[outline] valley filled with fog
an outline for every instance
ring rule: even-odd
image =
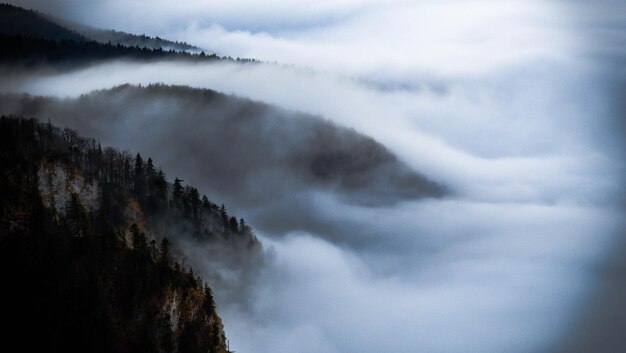
[[[105,144],[157,157],[171,179],[178,176],[247,219],[264,245],[268,256],[251,278],[231,277],[230,282],[247,281],[241,293],[214,291],[231,349],[239,353],[300,352],[587,352],[601,341],[605,352],[618,352],[624,341],[626,293],[625,190],[626,158],[624,104],[626,22],[618,14],[626,9],[618,2],[604,1],[594,8],[582,2],[538,1],[360,1],[320,2],[305,11],[300,1],[240,2],[188,0],[175,7],[166,2],[99,1],[83,6],[74,1],[16,1],[79,22],[181,40],[218,54],[259,59],[262,63],[198,62],[113,60],[76,68],[2,69],[0,114],[19,114],[70,127]],[[199,248],[186,248],[187,261],[200,271],[212,263]],[[195,89],[215,90],[220,97],[210,101]],[[151,18],[138,15],[152,7]]]

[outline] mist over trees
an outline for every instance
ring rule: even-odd
[[[308,191],[310,185],[365,205],[394,204],[404,199],[443,196],[444,188],[409,168],[379,143],[354,131],[306,114],[296,113],[211,91],[158,85],[145,88],[124,86],[82,97],[76,101],[57,101],[45,97],[2,96],[0,113],[19,114],[0,117],[0,273],[7,283],[3,301],[11,305],[4,318],[10,323],[7,343],[27,351],[162,352],[193,352],[228,353],[229,347],[218,311],[223,307],[254,311],[252,292],[270,257],[244,218],[235,216],[224,204],[211,201],[228,195],[245,200],[244,205],[258,207]],[[4,70],[66,72],[106,61],[149,63],[174,59],[186,63],[221,61],[249,63],[257,60],[209,55],[188,44],[114,31],[103,31],[58,20],[42,14],[0,4],[0,63]],[[162,160],[181,157],[161,149],[184,138],[180,129],[198,128],[193,137],[197,154],[189,153],[185,161],[202,164],[198,170],[212,187],[189,185],[187,176],[170,177],[149,155],[102,146],[96,139],[82,137],[76,130],[54,126],[64,121],[114,127],[136,113],[155,119],[185,118],[159,148],[150,153]],[[274,213],[288,229],[294,224],[295,209]],[[23,343],[16,339],[28,331],[39,339]],[[88,129],[79,129],[84,134],[101,137]],[[137,134],[138,142],[151,133]]]
[[[201,49],[187,43],[169,40],[158,37],[151,37],[144,34],[139,35],[113,30],[103,30],[55,17],[33,10],[28,10],[8,4],[0,4],[0,33],[12,36],[21,36],[51,40],[95,41],[101,43],[127,46],[154,49],[173,49],[179,51],[201,51]]]
[[[67,67],[78,64],[87,64],[96,61],[116,59],[123,59],[144,61],[153,60],[181,60],[194,62],[222,60],[226,61],[252,63],[257,61],[250,59],[235,59],[228,57],[220,57],[215,54],[206,54],[202,52],[196,54],[178,51],[173,49],[165,50],[161,48],[153,49],[138,46],[130,47],[120,44],[100,43],[92,41],[59,40],[59,41],[19,36],[8,36],[0,34],[0,46],[5,49],[0,53],[0,63],[27,67],[46,64],[57,65]]]
[[[138,139],[135,148],[151,150],[162,155],[162,159],[196,164],[198,172],[212,176],[206,180],[213,188],[254,203],[266,201],[264,193],[271,193],[274,197],[305,184],[334,190],[338,194],[359,203],[376,205],[423,197],[440,197],[446,193],[445,188],[410,168],[378,142],[349,128],[336,125],[319,117],[287,110],[210,90],[178,86],[152,85],[145,87],[125,85],[108,90],[96,91],[75,99],[61,99],[23,95],[0,95],[0,113],[37,117],[41,120],[50,120],[79,129],[90,135],[113,141],[123,127],[151,133],[144,139]],[[169,143],[180,140],[184,155],[172,155],[175,151],[166,147]],[[267,174],[281,174],[281,185],[275,184],[263,176]],[[259,187],[267,181],[268,186]]]
[[[190,45],[142,35],[137,36],[123,32],[100,30],[52,18],[31,10],[27,10],[7,4],[0,4],[0,45],[3,49],[0,53],[0,64],[31,67],[45,64],[64,67],[72,67],[77,64],[83,65],[97,61],[116,59],[147,61],[152,60],[182,60],[188,62],[202,62],[219,60],[246,63],[258,62],[256,60],[226,57],[221,57],[213,53],[207,54],[196,47]]]
[[[86,41],[87,39],[82,35],[61,25],[39,13],[31,10],[27,10],[7,4],[0,4],[0,34],[7,36],[17,36],[31,38],[37,38],[51,40]],[[4,53],[8,48],[3,50]]]
[[[124,85],[113,89],[93,92],[74,99],[63,99],[18,95],[0,95],[0,113],[36,117],[80,130],[107,143],[139,151],[152,151],[171,170],[186,170],[187,178],[222,200],[244,211],[246,216],[257,229],[278,237],[299,230],[323,234],[327,238],[358,247],[369,244],[370,236],[353,236],[348,222],[330,222],[315,205],[311,192],[329,193],[341,200],[367,207],[379,207],[398,204],[406,201],[444,197],[449,194],[445,187],[409,167],[378,142],[355,131],[311,115],[294,112],[205,89],[157,85],[143,87]],[[141,138],[126,138],[133,133],[140,133]]]

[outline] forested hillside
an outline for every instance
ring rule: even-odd
[[[75,31],[68,29],[36,12],[27,10],[14,6],[6,4],[0,4],[0,34],[11,36],[20,36],[32,38],[37,38],[51,40],[66,40],[83,41],[87,39]]]
[[[150,49],[158,49],[184,51],[188,50],[201,51],[196,47],[185,43],[170,41],[162,38],[143,35],[136,35],[119,31],[109,30],[102,30],[60,19],[32,10],[28,10],[8,4],[0,4],[0,33],[7,35],[18,35],[33,38],[56,40],[95,41],[101,43],[109,43],[117,45],[146,47]]]
[[[220,60],[242,62],[255,62],[257,60],[226,57],[220,57],[215,54],[208,54],[189,44],[169,41],[158,37],[154,38],[144,35],[135,35],[123,32],[100,30],[55,19],[37,12],[5,4],[0,5],[0,64],[29,67],[45,64],[72,68],[76,65],[83,65],[104,60],[118,59],[147,61],[152,60],[162,60],[209,61]],[[194,50],[193,54],[186,50]]]
[[[48,119],[65,126],[71,126],[85,133],[118,143],[116,137],[126,131],[134,131],[139,134],[132,148],[154,151],[165,160],[176,160],[178,164],[186,164],[197,173],[212,176],[201,180],[222,197],[238,195],[260,209],[268,207],[268,200],[274,200],[311,185],[333,190],[334,194],[368,205],[377,205],[424,197],[438,197],[446,193],[445,188],[413,170],[377,141],[356,131],[310,115],[291,111],[211,90],[178,86],[156,85],[143,86],[123,85],[112,89],[95,91],[77,98],[63,99],[25,95],[0,95],[0,114],[37,117],[44,122]],[[168,147],[178,140],[181,146],[194,146],[193,153],[175,153],[178,149]],[[272,223],[276,227],[286,224],[290,218],[277,213],[277,221]],[[273,183],[279,175],[281,183]]]
[[[164,173],[148,158],[102,147],[94,140],[82,138],[74,131],[30,120],[3,116],[0,120],[0,270],[4,284],[5,322],[10,323],[6,344],[16,344],[23,351],[45,350],[55,352],[79,351],[92,352],[227,352],[227,345],[220,319],[216,312],[212,289],[173,252],[171,238],[190,236],[200,242],[228,244],[244,256],[259,251],[260,245],[245,221],[229,215],[223,205],[219,207],[200,194],[196,188],[184,185],[178,177],[170,184]],[[15,341],[26,332],[32,332],[34,340]]]
[[[173,41],[158,37],[152,37],[144,34],[138,35],[116,30],[103,30],[64,21],[56,21],[64,26],[90,39],[100,43],[110,43],[116,45],[118,44],[132,47],[137,46],[143,48],[168,50],[201,52],[200,48],[183,42]]]
[[[71,67],[78,64],[87,64],[103,60],[119,59],[148,61],[166,59],[192,61],[196,62],[221,60],[235,62],[256,62],[255,60],[238,58],[222,57],[213,54],[181,52],[173,50],[151,49],[144,47],[130,47],[119,44],[99,43],[94,41],[52,40],[19,36],[9,36],[0,34],[0,45],[3,49],[0,53],[0,64],[27,66],[46,64],[58,65]]]

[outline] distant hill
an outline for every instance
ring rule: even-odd
[[[137,35],[119,31],[98,29],[53,17],[33,10],[28,10],[8,4],[0,4],[0,34],[8,36],[19,36],[52,40],[94,41],[105,44],[121,45],[131,47],[137,46],[141,48],[200,52],[201,49],[186,43],[170,41],[162,38],[143,35]]]
[[[114,45],[120,44],[126,46],[154,49],[197,52],[199,53],[202,49],[184,42],[172,41],[158,37],[152,37],[144,35],[137,35],[125,32],[112,30],[104,30],[65,21],[58,21],[62,24],[74,31],[92,40],[102,43],[110,43]]]
[[[32,10],[27,10],[12,5],[0,4],[0,60],[0,64],[19,66],[49,65],[74,68],[78,65],[88,64],[99,61],[115,59],[148,60],[161,60],[165,59],[193,61],[221,60],[250,63],[259,61],[251,59],[234,59],[230,57],[220,57],[215,54],[206,54],[198,48],[185,43],[175,42],[156,37],[156,38],[111,30],[102,30],[57,19]]]
[[[19,36],[44,39],[49,40],[65,40],[82,41],[87,40],[84,36],[57,23],[37,12],[30,10],[26,10],[12,5],[4,4],[0,4],[0,34],[7,36]]]
[[[0,114],[11,114],[36,117],[76,128],[105,140],[118,133],[120,128],[129,129],[131,122],[145,122],[131,127],[149,136],[141,138],[143,145],[166,159],[189,162],[197,172],[212,176],[204,179],[213,191],[223,193],[224,197],[239,195],[237,199],[248,200],[253,206],[262,207],[266,199],[279,199],[282,195],[316,186],[361,203],[377,205],[425,197],[436,197],[446,194],[445,188],[413,170],[377,141],[353,130],[311,115],[289,111],[273,106],[209,90],[177,86],[152,85],[147,87],[124,85],[113,89],[93,92],[75,99],[62,100],[24,95],[0,95]],[[166,149],[164,141],[181,141],[182,146],[191,145],[196,146],[193,153],[182,155],[171,155],[181,149]],[[275,179],[282,180],[279,185],[274,184]]]
[[[53,40],[21,36],[9,36],[0,34],[0,64],[19,66],[54,65],[74,68],[78,65],[89,64],[99,61],[116,59],[139,60],[145,61],[158,60],[212,61],[216,60],[241,61],[241,59],[223,58],[213,54],[207,55],[203,52],[196,54],[171,50],[153,49],[101,43],[95,41],[77,40]],[[245,62],[255,62],[252,60],[245,60]]]

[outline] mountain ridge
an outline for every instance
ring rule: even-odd
[[[219,187],[234,192],[247,189],[272,165],[271,173],[284,169],[286,180],[296,178],[300,182],[313,183],[349,197],[372,195],[371,203],[376,204],[402,199],[443,196],[447,192],[444,187],[411,169],[377,141],[352,129],[337,125],[318,116],[289,111],[270,105],[239,97],[227,95],[208,89],[153,84],[146,86],[122,85],[109,89],[93,91],[78,98],[64,100],[26,95],[0,95],[1,114],[25,115],[60,121],[65,125],[74,124],[80,130],[88,133],[109,135],[121,119],[142,116],[147,124],[151,119],[158,121],[177,121],[177,125],[158,133],[165,140],[183,133],[185,142],[202,138],[207,163],[213,167],[215,180],[222,180],[225,184]],[[216,154],[229,141],[246,141],[248,148],[242,149],[233,147]],[[180,124],[198,126],[194,131],[179,131]],[[151,125],[142,126],[140,130],[151,131]],[[235,169],[229,160],[240,160]],[[164,107],[159,110],[147,109],[156,106]],[[115,105],[106,102],[124,103]],[[247,198],[255,193],[251,191]]]
[[[0,63],[11,66],[23,66],[30,67],[48,65],[64,68],[74,68],[78,65],[85,65],[100,61],[121,59],[146,61],[151,60],[182,60],[194,62],[202,62],[219,60],[242,63],[258,63],[256,59],[221,57],[214,53],[208,53],[186,43],[174,42],[165,39],[133,34],[111,30],[101,30],[52,17],[33,10],[27,10],[10,4],[0,4],[0,45],[3,49],[0,53]]]
[[[58,18],[32,9],[28,10],[11,4],[0,3],[0,33],[52,40],[96,41],[102,44],[110,43],[114,45],[118,44],[131,47],[137,46],[142,48],[167,50],[172,49],[179,51],[193,51],[200,52],[201,49],[188,43],[172,41],[158,37],[153,37],[133,34],[121,31],[100,29]]]
[[[0,3],[0,34],[11,36],[19,36],[52,40],[65,40],[84,41],[88,39],[77,32],[67,28],[46,17],[35,10],[28,10],[9,4]]]

